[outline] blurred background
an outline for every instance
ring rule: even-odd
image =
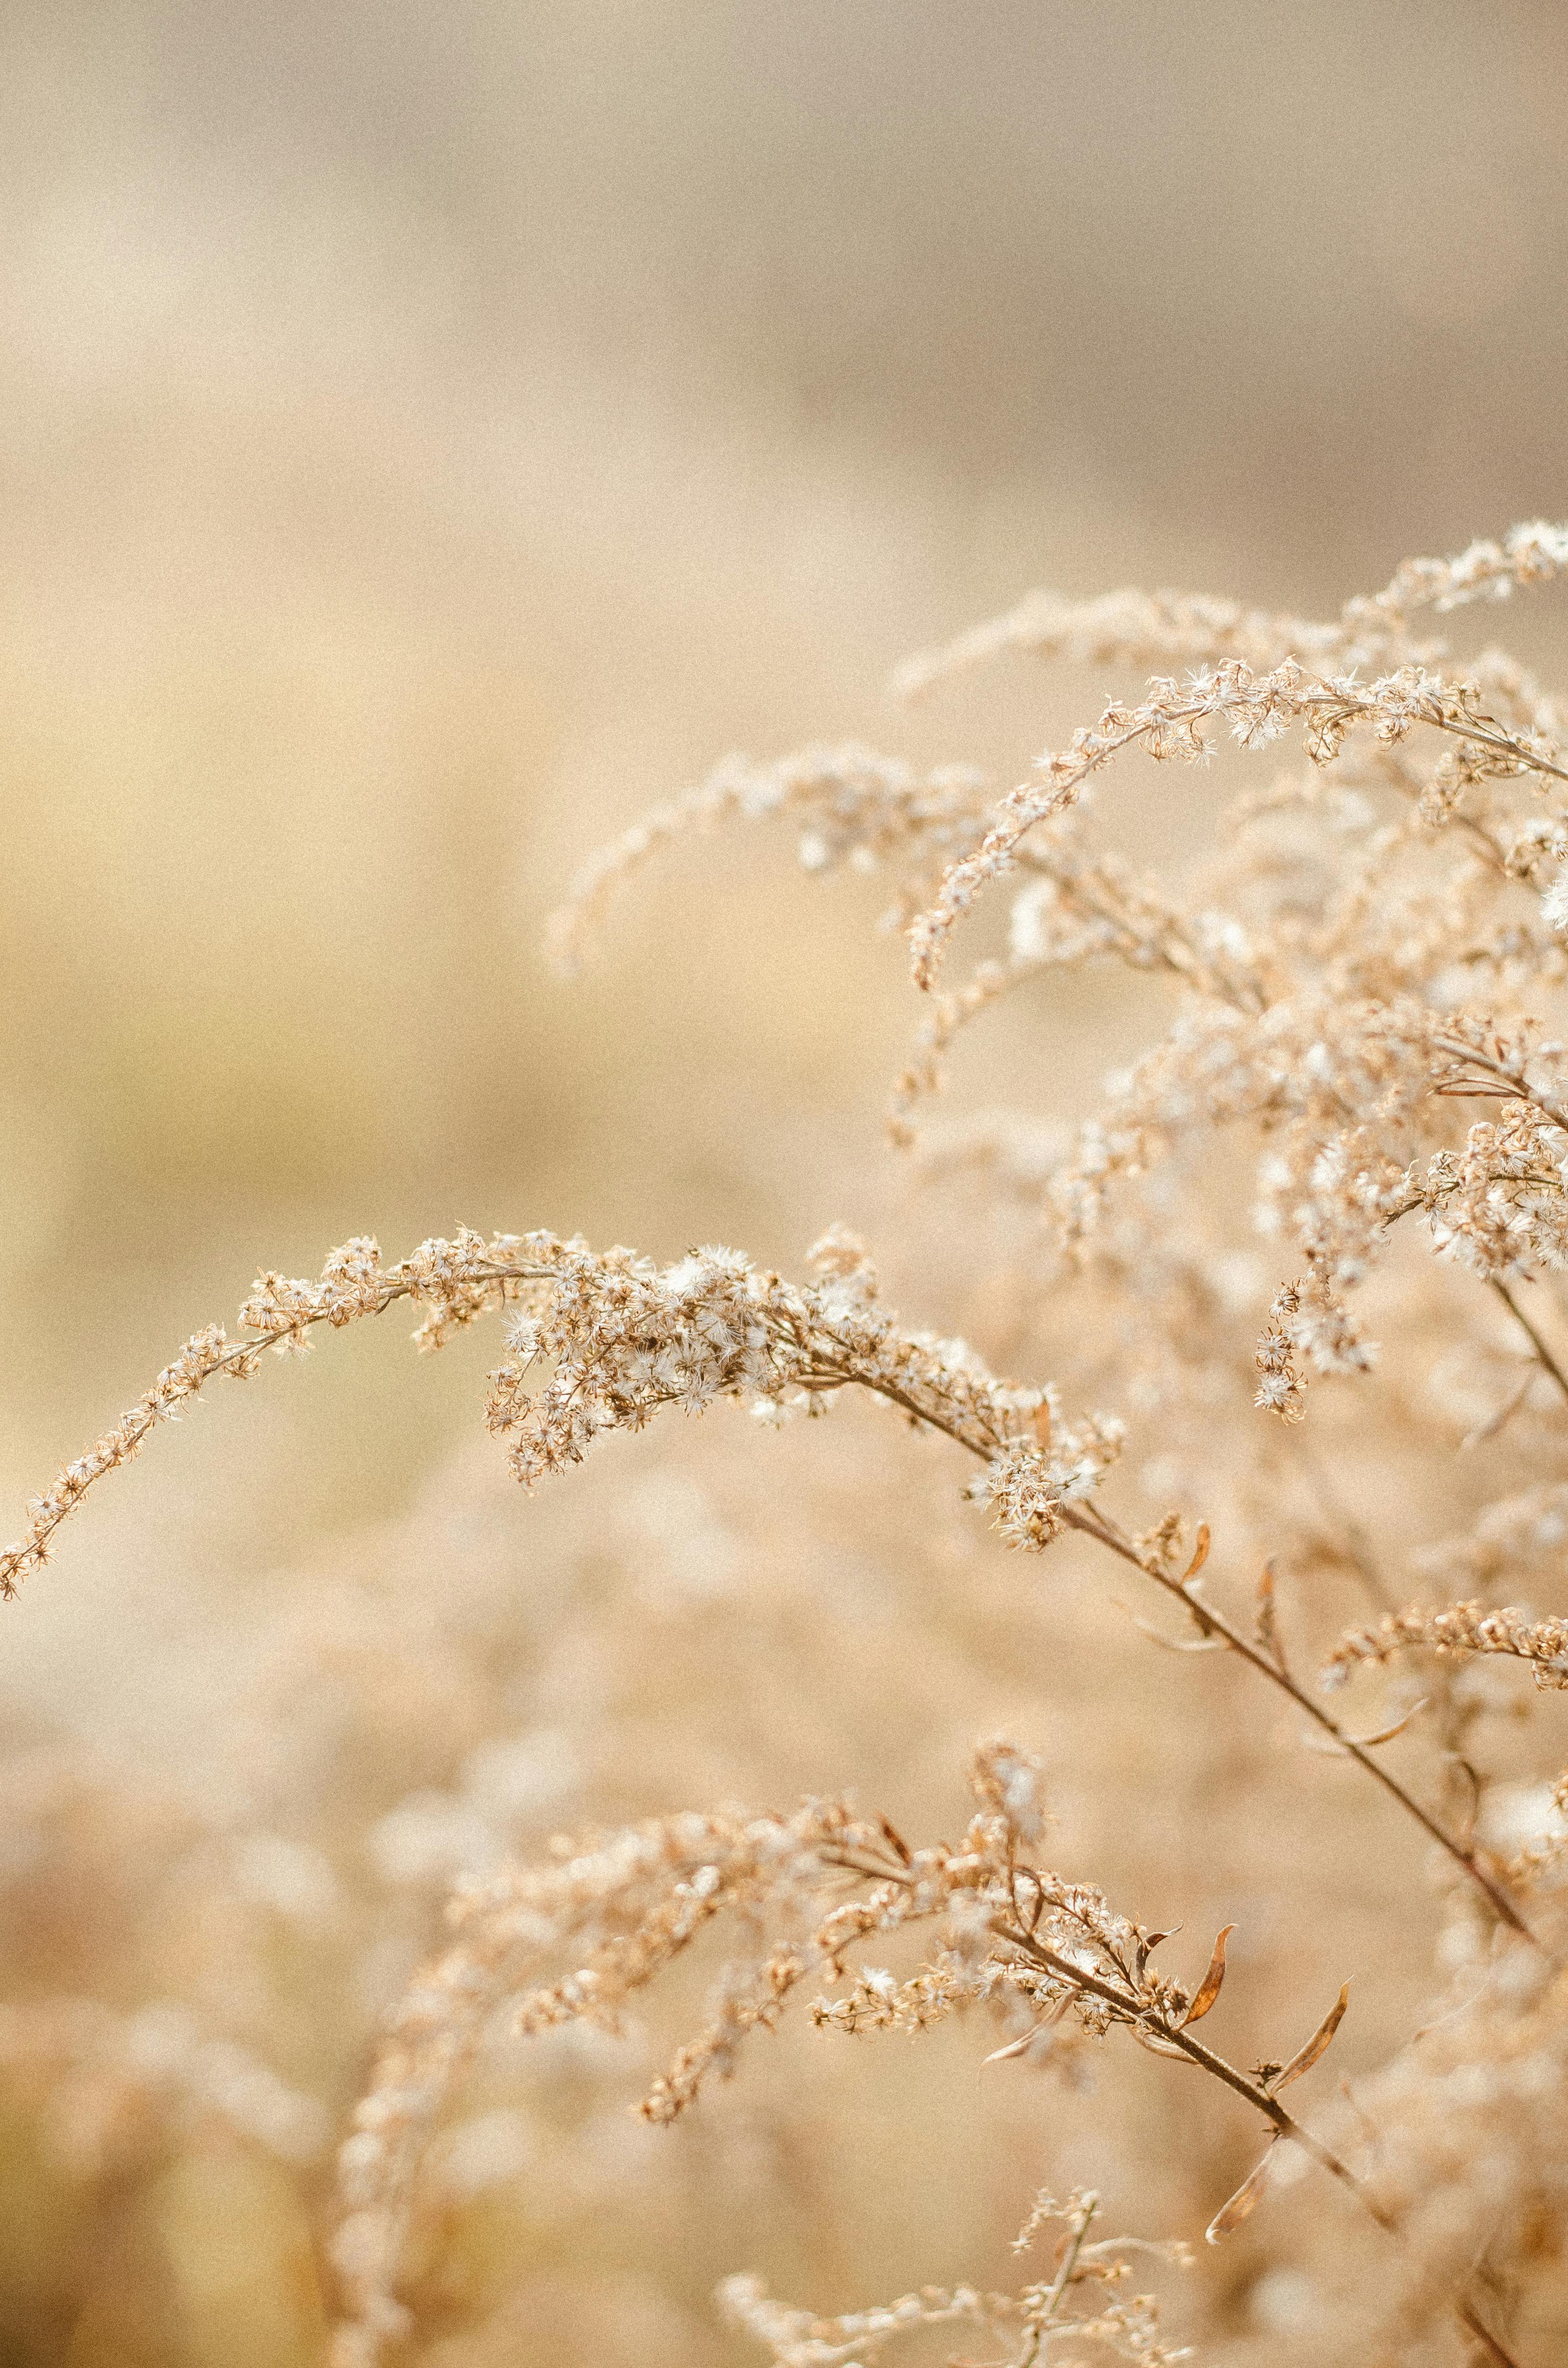
[[[1005,781],[1098,697],[1087,680],[1002,669],[901,712],[884,689],[894,663],[1043,583],[1084,594],[1138,581],[1324,612],[1398,564],[1567,507],[1568,35],[1553,0],[1304,0],[1287,10],[1229,0],[7,0],[0,27],[0,1476],[13,1509],[140,1391],[189,1329],[233,1312],[258,1262],[313,1273],[329,1244],[370,1230],[395,1257],[430,1231],[546,1224],[675,1254],[693,1239],[733,1239],[784,1263],[833,1215],[880,1222],[904,1188],[883,1171],[881,1096],[915,1017],[899,942],[875,934],[875,885],[801,881],[783,847],[704,842],[628,891],[597,967],[567,987],[541,967],[540,921],[593,845],[721,757],[853,735],[923,761],[972,757]],[[16,1751],[85,1746],[187,1810],[211,1793],[213,1726],[290,1607],[437,1488],[475,1424],[488,1341],[416,1366],[398,1331],[349,1338],[203,1408],[97,1499],[0,1625],[0,1701]],[[97,2336],[68,2276],[36,2293],[11,2261],[5,2359],[195,2359],[200,2313]],[[214,2174],[162,2204],[162,2262],[199,2261]],[[1135,787],[1123,811],[1154,852],[1181,843],[1181,819]],[[1064,1003],[1061,1061],[1096,1064],[1097,1022]],[[663,2357],[611,2317],[605,2357]],[[1544,626],[1522,611],[1510,638],[1535,655]]]

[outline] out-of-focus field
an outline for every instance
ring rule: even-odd
[[[834,1215],[893,1230],[914,1189],[881,1146],[881,1101],[915,1018],[898,942],[875,934],[876,883],[806,882],[781,842],[704,842],[638,880],[585,978],[558,985],[539,960],[540,918],[595,843],[722,756],[847,736],[1010,777],[1097,700],[1088,678],[1001,668],[900,712],[883,689],[894,662],[1043,582],[1072,590],[1174,583],[1326,611],[1419,552],[1566,507],[1568,46],[1555,6],[926,5],[267,5],[51,4],[0,16],[0,1483],[14,1508],[137,1394],[191,1328],[232,1313],[258,1262],[301,1273],[356,1231],[397,1255],[430,1231],[545,1224],[674,1254],[693,1239],[735,1240],[783,1264]],[[935,1605],[910,1648],[881,1588],[913,1549],[854,1544],[850,1446],[810,1528],[821,1562],[778,1567],[774,1631],[731,1614],[744,1467],[705,1433],[654,1437],[540,1509],[515,1503],[472,1443],[489,1340],[416,1364],[395,1317],[206,1404],[95,1500],[0,1625],[6,1992],[26,2006],[68,1991],[131,2013],[181,1998],[338,2113],[355,2090],[376,1992],[344,2002],[398,1859],[403,1797],[460,1793],[487,1744],[545,1735],[519,1829],[849,1780],[940,1820],[969,1732],[1028,1719],[1091,1767],[1093,1654],[1080,1636],[1036,1689],[985,1578],[962,1619],[941,1604],[942,1556],[996,1558],[960,1516],[911,1585]],[[586,2123],[563,2056],[491,2129],[504,2173],[473,2170],[432,2360],[719,2360],[705,2289],[768,2248],[785,2289],[858,2302],[862,2271],[925,2275],[920,2233],[996,2248],[1040,2178],[1098,2179],[1089,2106],[1079,2159],[1001,2176],[961,2048],[946,2053],[960,2203],[905,2195],[897,2137],[915,2072],[816,2063],[788,2112],[749,2123],[738,2085],[679,2134],[679,2174],[625,2166],[614,2080]],[[278,2367],[314,2357],[323,2305],[308,2238],[324,2185],[193,2131],[78,2174],[40,2155],[24,2099],[0,2128],[0,2362]],[[1118,1040],[1117,1008],[1063,991],[1039,1099],[1070,1108]],[[971,1280],[960,1223],[918,1217],[931,1315],[960,1312]],[[1187,784],[1132,776],[1116,791],[1154,856],[1181,848]],[[338,1669],[335,1621],[377,1670],[335,1713],[267,1672]],[[203,1929],[203,1868],[248,1864],[256,1930]],[[384,1946],[383,1989],[436,1928],[440,1850]],[[1002,1025],[967,1058],[974,1095],[1025,1040]],[[903,1687],[847,1683],[858,1654],[898,1661]],[[1115,1830],[1085,1775],[1074,1836]],[[756,1483],[811,1460],[792,1439]],[[244,1853],[259,1818],[286,1854]]]

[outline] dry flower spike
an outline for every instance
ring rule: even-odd
[[[1301,2169],[1325,2168],[1368,2235],[1346,2311],[1319,2294],[1310,2356],[1447,2362],[1456,2332],[1494,2362],[1542,2368],[1568,2339],[1557,2276],[1568,2236],[1561,2099],[1568,2067],[1562,1784],[1539,1785],[1485,1677],[1512,1658],[1547,1692],[1568,1688],[1568,1614],[1521,1606],[1559,1583],[1567,1529],[1568,1314],[1554,1294],[1568,1264],[1568,768],[1553,700],[1504,652],[1457,659],[1427,632],[1432,620],[1568,574],[1568,528],[1533,521],[1444,561],[1418,560],[1324,623],[1191,595],[1035,596],[905,675],[908,689],[1006,648],[1156,673],[995,803],[968,768],[917,771],[854,745],[720,770],[589,861],[553,934],[570,967],[621,880],[682,835],[733,822],[788,819],[805,867],[881,873],[930,1001],[894,1100],[894,1133],[911,1142],[966,1030],[1096,964],[1133,972],[1145,1037],[1085,1116],[1008,1107],[959,1124],[925,1172],[980,1196],[1006,1237],[973,1326],[1043,1347],[1051,1382],[1005,1380],[969,1341],[905,1325],[884,1305],[865,1245],[835,1227],[799,1283],[713,1245],[668,1262],[544,1232],[432,1239],[392,1266],[367,1236],[332,1252],[318,1279],[260,1276],[234,1334],[198,1332],[133,1407],[50,1486],[0,1568],[10,1597],[89,1492],[214,1382],[408,1301],[426,1349],[490,1315],[506,1325],[486,1419],[530,1490],[610,1436],[728,1401],[767,1426],[821,1415],[846,1390],[961,1450],[1002,1543],[1030,1554],[1082,1538],[1168,1599],[1166,1645],[1247,1672],[1436,1846],[1449,1993],[1395,2053],[1301,2123],[1280,2099],[1324,2059],[1346,2013],[1347,1987],[1292,2056],[1242,2068],[1209,2043],[1234,1925],[1223,1926],[1195,1989],[1159,1970],[1169,1939],[1041,1861],[1038,1769],[1011,1743],[982,1748],[962,1840],[912,1849],[887,1820],[826,1796],[785,1812],[677,1812],[593,1836],[540,1863],[494,1858],[453,1896],[450,1936],[391,2012],[338,2165],[339,2368],[369,2368],[415,2338],[406,2262],[440,2123],[498,2015],[522,2033],[610,2028],[700,1939],[731,1936],[706,2022],[647,2087],[641,2112],[657,2126],[681,2120],[792,2008],[826,2037],[925,2032],[965,2011],[1001,2021],[988,2063],[1021,2065],[1114,2032],[1265,2125],[1267,2150],[1207,2226],[1217,2243]],[[931,2285],[882,2305],[821,2318],[732,2278],[722,2307],[784,2368],[846,2368],[906,2332],[965,2323],[1019,2368],[1081,2354],[1174,2361],[1149,2297],[1122,2293],[1131,2241],[1100,2237],[1097,2196],[1041,2197],[1019,2242],[1055,2230],[1051,2274],[1012,2294]],[[76,1999],[6,2024],[7,2062],[150,2095],[171,2125],[211,2112],[284,2156],[309,2151],[312,2111],[255,2058],[187,2030],[149,2075],[147,2028]],[[1223,749],[1276,769],[1232,809],[1217,847],[1151,877],[1096,837],[1091,793],[1124,755],[1201,765]],[[1414,1650],[1433,1656],[1419,1702],[1397,1688],[1374,1733],[1351,1732],[1291,1670],[1343,1621],[1327,1590],[1349,1574],[1376,1609],[1328,1652],[1329,1680]],[[1007,943],[954,989],[938,983],[958,921],[1001,888]],[[1291,1928],[1298,2030],[1339,1977],[1312,1914]],[[1312,1442],[1331,1390],[1382,1411]],[[1381,1947],[1408,1975],[1425,1935],[1388,1926]],[[878,1959],[918,1926],[926,1954],[900,1975]],[[1021,1093],[1055,1067],[1020,1060]]]

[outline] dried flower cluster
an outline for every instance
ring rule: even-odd
[[[1148,2246],[1137,2238],[1086,2240],[1101,2203],[1096,2193],[1075,2191],[1063,2203],[1041,2194],[1013,2249],[1024,2251],[1043,2226],[1062,2223],[1054,2275],[1015,2294],[929,2287],[879,2306],[824,2320],[772,2299],[754,2275],[738,2275],[723,2282],[717,2299],[727,2318],[767,2347],[778,2368],[834,2368],[878,2354],[891,2340],[921,2328],[963,2322],[980,2327],[1024,2368],[1047,2359],[1061,2340],[1088,2340],[1104,2346],[1110,2355],[1160,2368],[1189,2355],[1161,2341],[1157,2304],[1151,2295],[1122,2296],[1106,2292],[1131,2275],[1127,2252],[1145,2249],[1182,2264],[1185,2248]]]
[[[1279,2092],[1313,2067],[1345,2015],[1346,1992],[1290,2060],[1243,2074],[1191,2035],[1221,1992],[1228,1934],[1221,1934],[1202,1982],[1191,1990],[1151,1964],[1166,1935],[1128,1920],[1093,1885],[1062,1878],[1024,1856],[1039,1839],[1038,1770],[1027,1755],[996,1742],[980,1750],[971,1775],[978,1807],[960,1845],[911,1850],[886,1817],[867,1819],[844,1802],[809,1802],[791,1817],[685,1815],[613,1836],[553,1867],[512,1870],[454,1897],[450,1915],[460,1937],[403,1998],[339,2161],[345,2211],[334,2253],[352,2308],[334,2352],[340,2368],[365,2368],[408,2324],[395,2292],[417,2167],[434,2123],[490,2014],[508,1999],[515,2029],[527,2034],[578,2021],[616,2029],[632,1999],[722,1915],[736,1919],[750,1945],[725,1964],[709,2023],[653,2083],[640,2110],[650,2123],[669,2123],[695,2101],[706,2076],[728,2073],[745,2033],[769,2028],[807,1978],[844,1981],[849,1953],[918,1923],[936,1926],[929,1959],[911,1982],[858,1964],[846,1995],[812,2007],[819,2029],[923,2029],[964,2005],[986,2005],[1013,2034],[997,2055],[1021,2055],[1068,2014],[1093,2038],[1122,2027],[1143,2047],[1205,2070],[1252,2104],[1270,2125],[1269,2141],[1291,2140],[1353,2190],[1379,2221],[1387,2215],[1346,2164],[1278,2102]],[[825,2351],[800,2345],[827,2340],[740,2281],[728,2288],[729,2308],[789,2362],[848,2359],[858,2337],[890,2332],[924,2316],[841,2321]],[[937,2315],[1016,2317],[1031,2361],[1062,2295],[1041,2287],[1011,2301],[945,2300]],[[1147,2297],[1125,2309],[1114,2304],[1075,2328],[1122,2346],[1125,2356],[1162,2359]],[[1261,2185],[1256,2173],[1212,2221],[1215,2242],[1249,2213]],[[540,1985],[532,1976],[564,1951],[574,1970]]]
[[[1486,1610],[1474,1600],[1431,1611],[1414,1607],[1386,1617],[1374,1627],[1362,1627],[1342,1636],[1328,1664],[1329,1672],[1341,1682],[1358,1662],[1381,1662],[1402,1650],[1420,1647],[1441,1653],[1504,1654],[1528,1663],[1538,1685],[1545,1689],[1568,1689],[1568,1622],[1557,1617],[1533,1622],[1517,1609]]]
[[[1007,1563],[988,1651],[1053,1716],[1109,1723],[1143,1656],[1096,1577],[1140,1583],[1144,1636],[1236,1681],[1206,1719],[1176,1683],[1146,1694],[1113,1746],[1139,1772],[1105,1808],[1100,1848],[1169,1856],[1171,1878],[1239,1902],[1191,1979],[1166,1971],[1176,1938],[1046,1861],[1040,1767],[1019,1745],[983,1745],[960,1839],[917,1847],[847,1796],[772,1810],[619,1811],[573,1842],[531,1817],[578,1797],[581,1765],[551,1725],[501,1748],[477,1712],[470,1760],[381,1810],[370,1850],[394,1885],[455,1875],[448,1936],[388,2009],[337,2167],[338,2368],[415,2358],[442,2212],[532,2154],[511,2123],[465,2148],[452,2117],[498,2036],[635,2047],[653,1999],[709,1979],[707,2017],[643,2085],[642,2121],[663,2133],[793,2018],[829,2043],[994,2025],[986,2059],[1076,2089],[1096,2066],[1136,2136],[1136,2074],[1184,2085],[1181,2212],[1248,2260],[1249,2321],[1218,2286],[1177,2303],[1233,2361],[1547,2363],[1567,2341],[1568,1797],[1528,1726],[1568,1679],[1565,1269],[1568,1266],[1568,765],[1556,709],[1523,667],[1495,650],[1453,660],[1428,622],[1568,572],[1568,528],[1532,524],[1446,561],[1416,561],[1324,624],[1169,593],[1078,603],[1043,593],[905,674],[909,689],[1005,650],[1158,672],[995,803],[971,771],[914,771],[856,746],[722,768],[592,861],[554,929],[557,957],[575,962],[613,887],[676,835],[733,820],[789,819],[806,868],[891,872],[927,1015],[893,1098],[893,1133],[965,1210],[933,1220],[960,1268],[977,1347],[893,1315],[863,1241],[835,1225],[797,1283],[720,1247],[665,1261],[542,1232],[433,1240],[396,1265],[357,1238],[309,1281],[261,1276],[235,1335],[199,1333],[134,1407],[39,1498],[0,1575],[10,1596],[85,1494],[212,1381],[408,1300],[427,1349],[492,1314],[506,1326],[486,1416],[527,1489],[659,1414],[732,1401],[770,1429],[863,1398],[967,1465],[965,1491],[1012,1550],[1052,1554],[1054,1593]],[[1128,2280],[1132,2241],[1097,2235],[1097,2192],[1038,2203],[1019,2243],[1056,2231],[1050,2273],[1011,2294],[943,2281],[826,2317],[772,2298],[773,2275],[733,2275],[720,2293],[724,2320],[784,2368],[849,2368],[902,2336],[962,2323],[1018,2368],[1099,2351],[1152,2364],[1187,2356]],[[889,1619],[844,1682],[904,1684],[923,1756],[959,1581],[926,1589],[889,1434],[854,1433],[847,1496],[746,1595],[731,1541],[685,1499],[658,1498],[620,1560],[699,1662],[736,1600],[744,1623],[860,1583],[823,1543],[851,1505],[886,1519]],[[51,2095],[132,2088],[171,2128],[213,2113],[275,2155],[303,2157],[317,2137],[312,2104],[233,2043],[74,2000],[0,2020],[0,2069],[48,2060]],[[1269,751],[1272,777],[1230,803],[1213,845],[1153,880],[1091,830],[1094,792],[1135,754],[1192,768]],[[1125,1052],[1086,1118],[1032,1104],[1027,997],[1077,996],[1096,963],[1131,971]],[[940,1129],[925,1121],[960,1032],[1011,1003],[1021,1100]],[[290,1917],[338,1894],[308,1852],[263,1839],[245,1878]],[[1283,2099],[1337,2040],[1350,1964],[1358,1968],[1355,2075],[1301,2121]],[[377,1701],[396,1685],[351,1621],[310,1645]],[[1006,929],[956,988],[939,981],[956,931],[1003,891]],[[1339,1767],[1279,1780],[1267,1832],[1260,1807],[1279,1739],[1307,1741]],[[1320,2172],[1312,2210],[1260,2212],[1269,2192]],[[1250,1919],[1281,1933],[1225,1988]],[[425,1649],[462,1656],[431,1611]]]

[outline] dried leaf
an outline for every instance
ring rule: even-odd
[[[1461,1829],[1461,1838],[1467,1849],[1472,1843],[1483,1788],[1481,1776],[1473,1765],[1460,1754],[1449,1755],[1449,1764],[1457,1769],[1466,1781],[1469,1793],[1469,1803]]]
[[[1275,1590],[1276,1584],[1273,1562],[1265,1562],[1256,1588],[1256,1633],[1260,1646],[1278,1663],[1280,1659],[1277,1631]]]
[[[1134,1624],[1152,1641],[1167,1650],[1179,1653],[1193,1654],[1225,1650],[1226,1646],[1222,1639],[1206,1637],[1190,1641],[1170,1639],[1150,1624],[1136,1620]]]
[[[982,2066],[1015,2059],[1025,2054],[1032,2044],[1037,2034],[1036,2030],[1032,2028],[1018,2038],[991,2053],[982,2059]]]
[[[911,1862],[912,1855],[908,1846],[885,1815],[880,1816],[878,1821],[881,1833],[891,1848],[903,1864],[907,1867]]]
[[[1199,1523],[1196,1533],[1193,1555],[1180,1583],[1185,1586],[1199,1575],[1207,1560],[1210,1543],[1210,1531],[1208,1523]]]
[[[1073,2000],[1070,1991],[1063,1991],[1063,1996],[1043,2012],[1033,2029],[1023,2032],[1023,2039],[1009,2039],[1005,2048],[993,2048],[993,2053],[981,2058],[981,2067],[990,2065],[1005,2065],[1019,2055],[1027,2055],[1036,2040],[1051,2030],[1053,2022],[1061,2022]]]
[[[1310,2070],[1323,2055],[1335,2034],[1348,2005],[1349,1987],[1348,1981],[1342,1987],[1335,2003],[1308,2042],[1285,2066],[1272,2085],[1276,2093]]]
[[[1469,1452],[1495,1435],[1520,1407],[1528,1395],[1540,1368],[1532,1360],[1517,1385],[1493,1415],[1467,1432],[1460,1441],[1460,1452]]]
[[[1032,1427],[1040,1453],[1049,1455],[1051,1447],[1052,1423],[1051,1408],[1048,1401],[1042,1398],[1033,1413]]]
[[[1348,1756],[1351,1751],[1369,1749],[1397,1737],[1426,1704],[1426,1698],[1422,1698],[1400,1719],[1390,1726],[1364,1737],[1352,1737],[1339,1729],[1335,1730],[1336,1740],[1327,1737],[1317,1728],[1303,1731],[1300,1738],[1305,1747],[1322,1756],[1341,1758]]]
[[[1143,1935],[1137,1943],[1137,1970],[1141,1980],[1149,1958],[1156,1948],[1172,1936],[1172,1931],[1177,1928],[1171,1929]]]
[[[1349,1756],[1346,1742],[1333,1739],[1315,1727],[1307,1728],[1303,1725],[1299,1733],[1298,1739],[1302,1747],[1321,1756],[1343,1759]]]
[[[982,2066],[1016,2059],[1025,2055],[1034,2041],[1062,2021],[1071,2002],[1071,1995],[1062,1995],[1028,2032],[982,2059]]]
[[[1398,1736],[1427,1704],[1427,1697],[1419,1700],[1395,1723],[1378,1732],[1363,1737],[1354,1739],[1358,1748],[1369,1748],[1383,1744]]]
[[[1219,1997],[1226,1968],[1226,1948],[1229,1937],[1236,1928],[1232,1924],[1222,1928],[1216,1940],[1208,1970],[1184,2020],[1185,2026],[1207,2014]]]
[[[1123,1611],[1137,1630],[1150,1641],[1169,1651],[1190,1654],[1227,1649],[1223,1639],[1205,1636],[1197,1640],[1187,1641],[1169,1638],[1158,1629],[1131,1611],[1126,1604],[1113,1599],[1114,1607]]]
[[[1261,2197],[1273,2159],[1276,2140],[1271,2140],[1268,2148],[1255,2168],[1210,2224],[1205,2233],[1208,2244],[1217,2245],[1248,2217]]]
[[[1181,2048],[1152,2033],[1137,2021],[1131,2021],[1129,2026],[1135,2040],[1149,2052],[1190,2065],[1194,2060]]]

